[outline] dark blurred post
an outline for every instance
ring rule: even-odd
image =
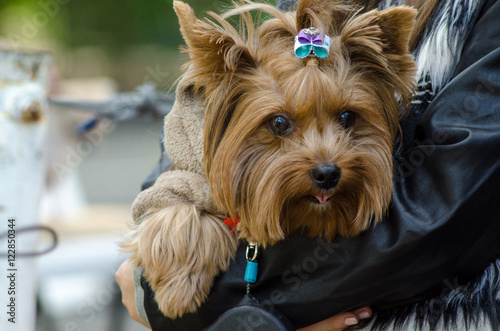
[[[0,50],[0,235],[4,234],[0,239],[0,330],[22,331],[35,330],[36,306],[36,266],[33,258],[20,258],[19,254],[37,251],[37,233],[18,233],[21,229],[38,223],[38,208],[45,181],[46,166],[44,158],[46,150],[45,138],[47,132],[48,116],[47,91],[50,73],[51,56],[45,53]]]

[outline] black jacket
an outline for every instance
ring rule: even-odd
[[[393,202],[388,217],[380,224],[355,239],[339,239],[330,244],[298,234],[287,240],[260,252],[259,280],[250,291],[265,307],[278,310],[289,318],[296,327],[307,326],[340,312],[371,304],[376,309],[414,301],[438,294],[450,284],[467,282],[500,256],[500,20],[500,2],[491,0],[484,5],[479,18],[466,43],[452,79],[430,104],[415,130],[415,146],[404,151],[395,171]],[[145,307],[153,330],[196,330],[210,325],[225,311],[239,302],[245,294],[244,270],[245,266],[245,245],[241,244],[229,271],[217,278],[208,300],[197,312],[176,320],[169,320],[159,313],[148,285],[143,279],[142,284],[146,291]]]

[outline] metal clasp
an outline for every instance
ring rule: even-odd
[[[246,250],[246,257],[247,261],[254,261],[257,259],[258,251],[258,244],[256,243],[249,243]]]

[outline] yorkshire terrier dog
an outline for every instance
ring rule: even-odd
[[[270,5],[249,2],[236,6],[223,16],[211,14],[212,20],[199,20],[187,4],[176,1],[174,5],[190,59],[183,81],[203,104],[203,179],[207,181],[215,208],[205,208],[194,198],[169,206],[144,208],[135,236],[124,245],[135,264],[141,266],[156,295],[160,310],[167,316],[173,318],[195,311],[206,300],[215,276],[226,269],[234,254],[238,237],[262,246],[274,244],[297,231],[332,242],[337,235],[348,237],[355,236],[380,221],[391,200],[393,164],[393,146],[400,130],[399,121],[410,100],[414,87],[415,66],[408,48],[409,37],[416,15],[415,9],[403,6],[365,12],[350,1],[318,0],[299,0],[295,12],[282,12]],[[221,220],[221,215],[240,220],[235,237]],[[264,13],[271,18],[255,24],[254,11]],[[227,19],[236,16],[240,18],[240,30],[233,27]]]

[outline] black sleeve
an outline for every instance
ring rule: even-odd
[[[330,244],[298,234],[259,253],[260,259],[259,279],[250,291],[260,302],[271,310],[276,309],[285,315],[298,327],[307,326],[343,311],[367,305],[382,306],[418,298],[432,290],[439,291],[449,282],[458,283],[467,281],[478,274],[500,255],[500,23],[500,2],[488,0],[468,41],[454,77],[432,102],[417,126],[415,134],[416,145],[404,153],[404,160],[395,168],[394,195],[389,215],[382,223],[356,238],[347,240],[340,238]],[[175,320],[164,318],[156,310],[151,291],[146,284],[146,309],[154,330],[194,330],[210,324],[220,315],[239,301],[245,293],[244,270],[245,266],[244,245],[241,245],[229,271],[217,278],[208,300],[196,314],[190,314]]]

